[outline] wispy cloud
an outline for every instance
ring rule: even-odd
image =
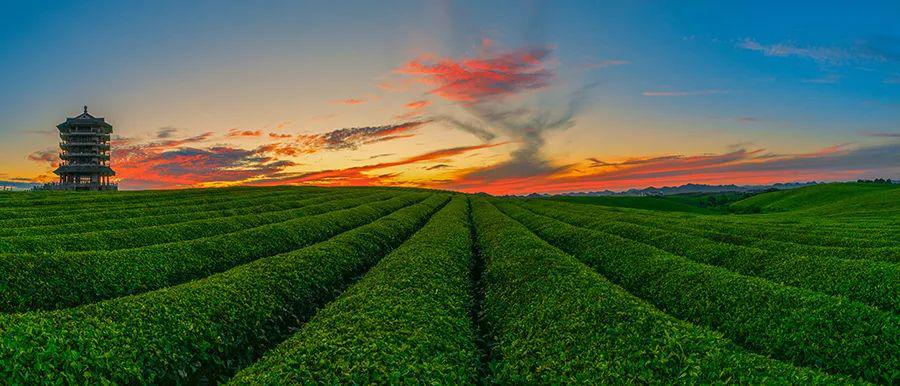
[[[406,112],[399,114],[393,118],[401,120],[413,119],[422,116],[427,106],[431,105],[431,101],[425,100],[420,100],[407,103],[403,106],[408,110]]]
[[[865,136],[871,137],[890,138],[900,138],[900,132],[874,132],[868,131],[861,133]]]
[[[842,76],[830,73],[823,76],[815,78],[802,80],[804,83],[823,84],[834,84],[838,83]]]
[[[801,45],[791,42],[764,44],[748,38],[739,42],[737,46],[744,49],[759,52],[766,56],[777,57],[795,57],[809,59],[820,63],[834,65],[844,65],[853,63],[890,61],[895,59],[880,49],[878,44],[865,40],[859,40],[855,44],[844,46],[819,46]]]
[[[656,97],[672,97],[695,96],[722,94],[730,93],[730,90],[708,89],[706,90],[680,91],[645,91],[641,94],[645,96]]]
[[[361,104],[366,102],[365,100],[356,98],[346,98],[348,99],[343,99],[335,100],[332,102],[338,104],[351,105],[356,105]]]
[[[403,106],[410,109],[421,109],[426,107],[430,105],[431,103],[430,101],[426,100],[420,100],[418,101],[409,102]]]
[[[625,60],[609,59],[606,60],[601,60],[589,61],[586,65],[587,68],[594,69],[608,68],[613,67],[626,65],[632,62]]]

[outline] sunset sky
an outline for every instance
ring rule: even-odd
[[[0,4],[0,77],[5,89],[0,98],[0,184],[52,181],[59,140],[55,125],[81,113],[82,104],[114,126],[112,165],[122,189],[284,184],[416,186],[498,194],[551,193],[701,183],[761,184],[796,181],[900,177],[900,2],[796,2],[751,2],[561,1],[532,2],[370,1],[300,2],[155,1],[11,2]]]

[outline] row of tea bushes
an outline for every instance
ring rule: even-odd
[[[523,226],[505,215],[485,200],[477,200],[473,212],[479,245],[486,261],[484,310],[493,340],[490,382],[505,384],[669,384],[673,383],[696,384],[734,383],[757,384],[825,383],[840,384],[848,382],[847,378],[835,377],[745,352],[716,333],[672,318],[616,286],[577,260],[543,241]]]
[[[776,284],[759,278],[744,276],[718,267],[701,264],[625,238],[576,226],[548,217],[538,215],[510,202],[498,202],[498,206],[507,214],[527,227],[544,240],[572,255],[633,294],[651,303],[675,317],[713,329],[755,352],[804,366],[817,367],[830,372],[841,373],[875,382],[885,382],[896,378],[900,362],[900,317],[852,301]]]
[[[56,309],[154,290],[210,275],[256,259],[290,251],[324,240],[346,230],[366,224],[396,210],[422,200],[429,195],[424,193],[410,193],[341,200],[319,208],[318,214],[217,236],[124,250],[52,254],[47,256],[29,255],[7,255],[0,258],[0,271],[5,272],[0,278],[0,312],[18,312],[39,309]]]
[[[469,268],[472,262],[472,246],[468,217],[467,198],[458,195],[409,240],[387,256],[339,298],[318,312],[299,332],[264,356],[261,360],[239,373],[231,382],[238,384],[299,384],[313,380],[318,383],[331,384],[351,383],[356,384],[471,384],[477,381],[479,358],[475,343],[475,335],[469,313],[470,303]]]
[[[400,245],[448,201],[448,196],[436,194],[418,198],[414,204],[321,243],[290,252],[257,260],[203,279],[139,295],[58,311],[0,315],[0,378],[13,384],[54,383],[92,384],[117,383],[129,384],[212,383],[221,381],[257,358],[263,352],[283,340],[292,330],[393,249]]]

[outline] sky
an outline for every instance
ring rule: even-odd
[[[333,2],[127,1],[5,1],[0,6],[0,76],[6,92],[0,94],[0,185],[19,185],[56,180],[52,170],[59,164],[57,124],[81,113],[82,105],[114,126],[111,163],[121,190],[282,184],[411,186],[496,194],[557,193],[682,185],[686,183],[735,184],[900,178],[900,1],[845,2],[581,1],[337,1]]]

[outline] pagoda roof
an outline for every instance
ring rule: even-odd
[[[62,165],[53,171],[55,174],[60,175],[64,173],[89,173],[93,174],[96,173],[105,176],[114,176],[115,172],[109,166],[103,165]]]
[[[105,122],[105,118],[100,117],[100,118],[92,116],[87,110],[87,106],[84,106],[84,110],[82,114],[76,117],[72,118],[66,118],[66,121],[57,125],[58,129],[62,130],[74,125],[83,125],[100,126],[106,129],[112,130],[112,126]]]

